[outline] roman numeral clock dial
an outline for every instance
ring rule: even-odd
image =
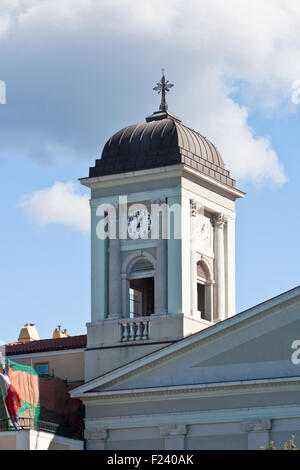
[[[128,234],[130,238],[135,239],[143,238],[147,238],[151,230],[152,219],[150,213],[146,210],[138,210],[131,214],[128,218]]]
[[[208,221],[201,215],[197,214],[196,221],[196,236],[200,243],[207,243],[209,239],[210,230]]]

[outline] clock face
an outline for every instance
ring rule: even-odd
[[[147,210],[144,209],[136,211],[128,217],[128,232],[129,236],[133,239],[144,238],[148,238],[148,235],[151,230],[152,219],[150,214]]]
[[[210,228],[209,223],[207,219],[201,215],[197,215],[196,220],[196,228],[195,226],[196,232],[196,238],[203,243],[207,243],[209,239],[210,232]]]

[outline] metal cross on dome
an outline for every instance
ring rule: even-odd
[[[153,88],[153,90],[158,92],[159,95],[161,92],[161,103],[159,109],[159,110],[163,112],[167,112],[168,108],[166,101],[166,92],[170,91],[170,90],[174,85],[165,80],[164,69],[162,69],[162,76],[161,81],[157,83],[157,86]]]

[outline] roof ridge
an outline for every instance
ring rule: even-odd
[[[6,351],[6,355],[20,354],[25,353],[32,353],[62,349],[73,349],[82,348],[86,347],[87,341],[87,337],[86,333],[81,335],[71,336],[60,338],[52,338],[23,342],[8,343],[5,345]]]

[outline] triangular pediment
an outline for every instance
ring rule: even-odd
[[[300,287],[292,290],[214,326],[193,335],[91,381],[73,391],[72,396],[82,396],[121,391],[129,391],[133,392],[139,390],[171,387],[177,387],[234,382],[239,381],[252,381],[266,379],[300,377],[300,367],[297,363],[297,349],[300,349]]]

